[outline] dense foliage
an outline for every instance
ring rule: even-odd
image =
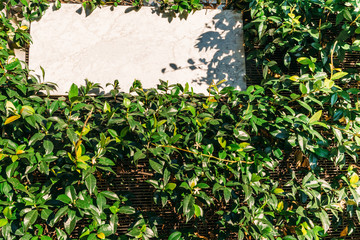
[[[143,90],[140,82],[135,81],[130,91],[135,94],[120,93],[116,81],[110,96],[93,96],[88,93],[99,86],[88,81],[84,87],[72,86],[67,96],[54,99],[46,96],[46,91],[52,88],[51,84],[40,83],[14,56],[14,48],[23,46],[31,42],[26,27],[19,22],[13,23],[1,13],[0,22],[0,110],[1,114],[0,161],[0,223],[2,239],[72,239],[74,228],[80,228],[80,239],[205,239],[198,234],[197,224],[205,220],[207,213],[214,212],[220,217],[211,239],[228,239],[235,234],[240,239],[320,239],[326,236],[330,229],[340,229],[341,233],[335,238],[343,238],[353,233],[360,218],[360,186],[357,163],[360,141],[359,90],[342,85],[343,81],[357,85],[358,75],[342,71],[337,65],[348,51],[359,51],[359,1],[268,1],[252,0],[244,12],[250,11],[252,19],[245,29],[249,51],[256,46],[249,56],[264,66],[265,83],[261,86],[250,86],[242,92],[226,87],[219,92],[216,85],[212,86],[209,97],[195,95],[188,86],[170,85],[162,81],[156,89]],[[195,222],[192,231],[178,229],[165,236],[159,235],[160,222],[158,218],[149,218],[133,207],[127,196],[119,192],[102,190],[98,186],[99,178],[111,180],[115,167],[126,161],[135,165],[140,161],[146,161],[152,174],[147,184],[154,189],[154,200],[160,206],[171,206],[183,220]],[[30,20],[36,19],[46,10],[46,1],[12,1],[2,1],[2,6],[15,11],[14,7],[23,4],[21,17]],[[128,214],[134,221],[126,235],[120,236],[116,233],[119,220]],[[271,55],[277,49],[284,51],[284,64],[271,61]],[[337,169],[336,176],[328,178],[324,166],[329,162]],[[285,75],[287,66],[296,66],[297,61],[302,67],[295,75]],[[278,173],[292,177],[290,181],[282,181]],[[337,25],[331,22],[331,17],[337,18]],[[341,28],[340,34],[332,28]],[[174,1],[179,4],[187,1]]]
[[[263,74],[264,78],[278,77],[286,73],[295,73],[300,71],[301,73],[326,71],[331,72],[336,67],[341,68],[343,60],[352,53],[360,51],[360,2],[357,0],[352,1],[334,0],[323,1],[313,0],[300,1],[296,0],[288,0],[284,1],[272,0],[251,0],[249,3],[249,8],[245,10],[244,14],[251,20],[244,26],[245,42],[248,53],[247,59],[253,59],[263,70]],[[353,79],[360,80],[358,73],[353,71],[343,80],[349,82]],[[276,61],[271,57],[275,54],[282,55],[281,59]],[[332,50],[334,51],[334,59],[329,58]],[[237,7],[242,7],[239,2]],[[298,61],[302,66],[297,66]]]

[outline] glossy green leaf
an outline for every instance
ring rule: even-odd
[[[37,210],[33,210],[29,211],[24,217],[24,221],[23,219],[24,225],[24,230],[27,231],[27,229],[35,223],[38,217],[38,215],[39,215]]]
[[[1,220],[0,218],[0,227],[2,227],[6,225],[7,223],[8,225],[8,220],[6,218],[2,218]]]
[[[76,84],[72,84],[68,94],[68,98],[69,98],[71,102],[74,97],[78,97],[78,88]]]
[[[119,200],[119,199],[118,195],[113,192],[109,191],[102,191],[100,194],[107,198],[111,200]]]
[[[64,223],[64,228],[66,232],[66,233],[70,235],[73,231],[75,229],[76,223],[76,212],[71,210],[68,213],[68,217],[67,219]]]
[[[177,231],[175,232],[174,232],[169,236],[168,240],[180,240],[184,239],[182,237],[182,233],[178,231]]]
[[[123,206],[119,208],[119,213],[123,214],[127,214],[127,215],[131,214],[135,214],[136,212],[136,211],[133,207],[129,206]]]

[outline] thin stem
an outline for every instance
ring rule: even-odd
[[[335,41],[334,45],[331,51],[331,67],[330,65],[331,72],[330,81],[332,79],[333,75],[334,66],[333,63],[333,57],[336,45],[337,45],[337,41]]]
[[[80,133],[79,138],[75,146],[75,156],[77,160],[77,150],[80,145],[82,136],[83,136],[83,131],[84,133],[87,124],[89,120],[92,115],[92,113],[94,109],[95,108],[92,108],[87,118],[84,123],[83,127]]]
[[[357,19],[360,17],[360,13],[359,16],[358,14],[354,21],[350,23],[350,27],[351,26],[356,23]]]

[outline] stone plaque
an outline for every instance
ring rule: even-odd
[[[242,14],[233,11],[211,10],[203,10],[190,13],[186,20],[160,13],[155,8],[143,7],[138,12],[127,6],[98,8],[89,15],[79,4],[63,4],[59,10],[48,9],[41,20],[31,23],[31,34],[33,41],[29,51],[29,67],[34,70],[36,75],[42,76],[40,65],[45,71],[45,81],[57,83],[58,88],[54,95],[66,94],[72,83],[84,85],[86,79],[93,82],[100,83],[106,93],[109,89],[104,86],[118,78],[120,83],[121,91],[127,92],[135,79],[140,80],[145,88],[155,87],[159,83],[159,79],[173,83],[180,83],[184,85],[187,81],[195,92],[206,93],[209,85],[214,81],[227,80],[222,86],[233,86],[239,89],[245,89],[246,85],[244,81],[245,65],[242,31]]]

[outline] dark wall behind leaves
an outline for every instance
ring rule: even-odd
[[[216,84],[211,87],[209,96],[202,96],[192,93],[188,86],[172,85],[160,81],[156,89],[143,90],[140,81],[135,81],[129,93],[121,93],[115,80],[110,96],[93,96],[88,93],[99,85],[89,82],[80,87],[73,84],[67,97],[52,98],[47,96],[54,84],[40,82],[14,56],[14,48],[24,47],[31,42],[27,27],[22,25],[21,19],[39,19],[48,6],[45,1],[12,1],[2,1],[0,7],[6,9],[8,15],[2,14],[0,20],[0,110],[1,114],[0,163],[0,226],[2,239],[171,239],[306,239],[345,238],[356,233],[360,215],[360,186],[357,160],[360,142],[358,72],[356,67],[349,71],[341,68],[342,58],[359,50],[359,1],[230,1],[227,7],[241,10],[249,23],[244,28],[248,58],[258,63],[263,73],[262,85],[249,86],[243,93],[228,87],[218,91]],[[143,212],[132,201],[134,193],[118,189],[114,181],[122,172],[138,168],[147,178],[141,183],[153,192],[154,205],[174,213],[179,222],[188,223],[170,231],[163,231],[166,224],[156,210],[153,214]],[[183,13],[202,7],[198,1],[160,2],[165,10]],[[216,216],[216,227],[208,234],[199,230],[209,220],[209,216]],[[83,6],[93,9],[104,2],[86,1]],[[118,231],[125,220],[132,223],[126,233]],[[276,51],[284,52],[284,59],[275,61],[271,58]],[[16,23],[10,23],[10,17],[16,17]]]

